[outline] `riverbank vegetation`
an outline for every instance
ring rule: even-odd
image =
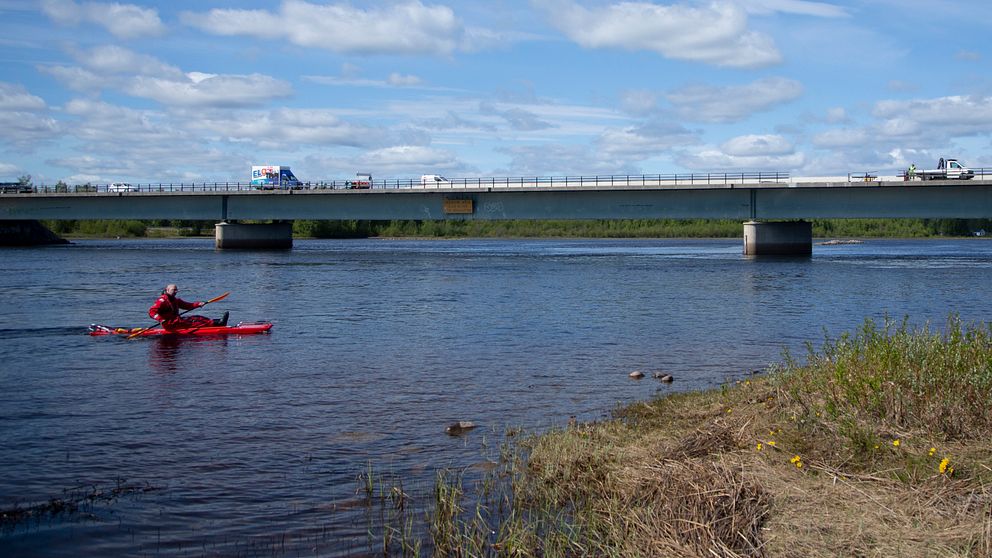
[[[345,221],[296,220],[293,225],[294,235],[299,238],[360,238],[383,237],[450,238],[738,238],[742,235],[741,222],[734,220],[676,219],[645,219],[641,220],[592,220],[416,221],[412,220],[378,221],[351,220]],[[818,219],[812,221],[814,236],[818,238],[918,238],[956,236],[965,237],[992,231],[992,219]],[[60,236],[95,237],[127,237],[208,236],[213,234],[214,222],[165,220],[148,221],[124,220],[43,221],[46,226]]]
[[[718,390],[670,395],[619,409],[611,421],[560,428],[503,446],[492,471],[468,487],[465,472],[440,471],[430,501],[424,538],[418,539],[409,497],[400,485],[376,488],[371,470],[364,476],[370,509],[378,506],[380,523],[369,530],[371,546],[388,555],[483,556],[766,556],[937,556],[986,557],[992,554],[992,329],[987,325],[966,325],[952,318],[943,333],[899,324],[866,322],[859,331],[826,342],[801,362],[791,357],[764,376],[747,376]]]

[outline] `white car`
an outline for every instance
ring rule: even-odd
[[[137,186],[127,183],[112,183],[108,185],[107,190],[109,192],[137,192],[140,190]]]

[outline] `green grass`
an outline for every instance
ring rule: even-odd
[[[403,534],[384,555],[489,556],[941,556],[984,557],[992,555],[992,427],[988,412],[992,401],[992,330],[986,324],[965,324],[953,316],[941,331],[910,327],[905,323],[867,321],[855,332],[825,341],[819,350],[810,349],[802,363],[789,356],[766,376],[745,376],[718,389],[660,397],[617,410],[613,420],[555,429],[536,436],[507,437],[490,472],[469,484],[463,472],[440,472],[419,520],[369,530]],[[415,508],[416,496],[406,495],[407,510]]]

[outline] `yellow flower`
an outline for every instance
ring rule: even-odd
[[[946,457],[942,459],[939,465],[939,471],[942,475],[948,472],[949,458]],[[951,468],[950,471],[953,472],[953,468]]]
[[[728,414],[732,412],[732,409],[730,408],[729,407],[726,411]]]
[[[756,447],[757,451],[762,451],[762,443],[758,442]]]
[[[801,457],[799,455],[795,455],[794,457],[790,459],[790,463],[796,463],[801,461]]]
[[[777,443],[773,440],[770,440],[766,443],[770,446],[775,446],[776,444]]]
[[[929,451],[929,456],[931,456],[931,457],[935,454],[936,450],[936,448],[935,447],[931,447]]]
[[[899,447],[900,445],[900,440],[898,439],[894,440],[893,439],[892,445],[895,447]]]

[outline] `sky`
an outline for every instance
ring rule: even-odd
[[[907,167],[934,168],[939,157],[960,159],[971,168],[992,166],[992,3],[985,0],[716,0],[712,1],[506,0],[470,1],[181,0],[163,1],[0,0],[0,68],[0,182],[31,174],[34,184],[70,183],[248,181],[252,165],[286,165],[303,181],[346,179],[367,171],[376,178],[568,176],[774,171],[810,176],[897,172]]]

